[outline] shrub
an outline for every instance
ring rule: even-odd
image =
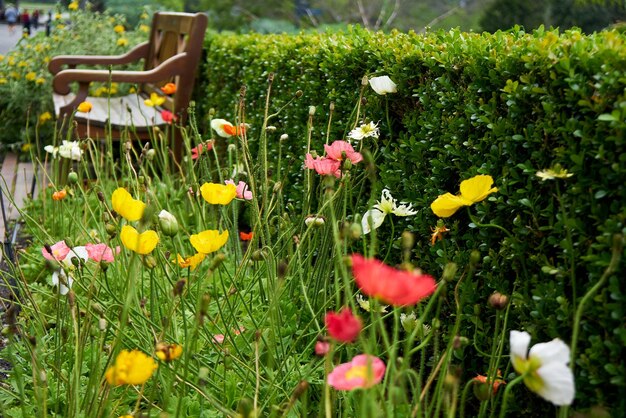
[[[285,35],[211,35],[207,42],[208,54],[197,99],[204,115],[217,108],[217,118],[235,119],[240,86],[245,86],[245,122],[260,127],[270,74],[273,78],[271,112],[280,109],[300,90],[303,95],[272,121],[278,132],[290,134],[284,146],[295,167],[283,187],[291,190],[291,202],[298,205],[297,185],[306,143],[309,106],[317,106],[315,120],[327,120],[333,102],[331,132],[314,128],[312,148],[320,150],[328,135],[331,140],[345,138],[348,126],[367,120],[381,123],[381,138],[373,152],[379,167],[380,184],[372,192],[375,200],[383,186],[422,210],[399,225],[414,232],[418,238],[414,256],[425,271],[439,271],[448,260],[467,265],[471,253],[478,250],[480,265],[472,281],[463,284],[461,290],[466,308],[460,334],[473,340],[463,359],[464,373],[470,376],[486,367],[474,355],[489,348],[493,313],[486,305],[487,298],[495,290],[512,295],[513,306],[508,324],[514,329],[526,329],[541,340],[557,337],[570,339],[576,307],[585,293],[600,279],[611,258],[613,235],[623,233],[626,202],[624,179],[626,111],[625,84],[626,52],[624,35],[611,31],[585,36],[575,30],[565,32],[538,30],[530,34],[518,29],[507,33],[479,34],[454,31],[427,34],[373,33],[354,27],[344,33]],[[584,311],[575,369],[578,389],[577,408],[601,405],[624,411],[625,366],[622,349],[626,336],[623,323],[624,283],[613,275]],[[457,193],[460,181],[478,174],[491,174],[500,190],[486,200],[445,220],[450,232],[442,243],[430,245],[430,233],[437,220],[428,206],[440,193]],[[366,88],[358,121],[354,107],[363,75],[388,75],[399,85],[396,95],[378,96]],[[572,178],[543,182],[535,173],[559,164],[573,174]],[[545,404],[535,405],[520,396],[516,403],[520,413],[542,415]]]

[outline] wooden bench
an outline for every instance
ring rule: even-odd
[[[114,56],[58,56],[53,58],[47,67],[53,75],[53,97],[58,124],[67,128],[71,119],[76,123],[79,135],[102,139],[109,133],[116,140],[127,134],[131,139],[149,140],[152,127],[166,124],[159,111],[164,109],[174,113],[178,124],[183,127],[187,118],[187,110],[192,93],[196,69],[201,58],[203,41],[208,19],[204,14],[157,12],[154,16],[149,40],[137,46],[124,55]],[[133,83],[137,85],[137,93],[121,97],[88,97],[89,87],[92,82]],[[144,71],[134,71],[76,69],[76,65],[89,65],[112,66],[136,62],[144,59]],[[144,100],[153,93],[166,97],[165,101],[157,110],[144,104]],[[173,151],[176,159],[180,159],[182,152],[182,143],[180,131],[174,130]],[[167,97],[159,89],[167,83],[175,83],[177,92]],[[78,105],[85,101],[90,102],[93,107],[90,113],[76,112]],[[76,93],[71,91],[71,83],[79,83]]]

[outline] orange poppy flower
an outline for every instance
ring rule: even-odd
[[[56,201],[60,201],[64,199],[67,195],[67,191],[64,189],[57,191],[52,194],[52,199]]]
[[[169,95],[173,94],[176,92],[177,88],[175,84],[170,82],[161,87],[161,90],[164,94]]]
[[[240,231],[239,234],[241,240],[244,241],[248,241],[252,240],[254,234],[252,233],[254,232],[245,233],[247,232]]]

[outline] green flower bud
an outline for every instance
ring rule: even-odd
[[[160,228],[163,234],[167,236],[174,236],[178,233],[179,227],[177,220],[172,214],[165,210],[163,210],[158,214],[159,224]]]
[[[78,181],[78,175],[76,172],[72,171],[68,174],[68,179],[67,179],[69,184],[76,184]]]

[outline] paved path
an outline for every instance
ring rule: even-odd
[[[14,33],[10,34],[8,29],[8,25],[4,22],[0,24],[0,54],[5,54],[13,48],[21,38],[22,30],[22,25],[16,25],[16,29]],[[45,29],[45,24],[40,23],[38,31],[41,31]]]

